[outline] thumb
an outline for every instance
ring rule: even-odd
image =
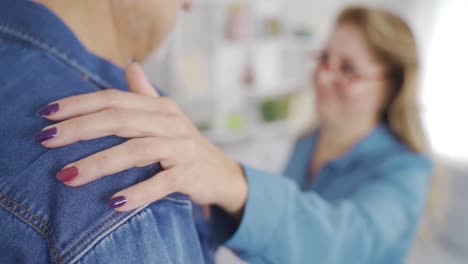
[[[126,77],[128,84],[130,92],[155,97],[160,97],[156,90],[151,84],[148,80],[142,68],[136,63],[130,63],[125,70]]]

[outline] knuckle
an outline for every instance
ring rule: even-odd
[[[141,140],[137,139],[132,139],[127,142],[127,151],[130,153],[134,153],[132,154],[138,155],[141,151],[144,146],[143,142]]]
[[[166,179],[167,183],[167,187],[170,191],[175,192],[175,191],[179,191],[182,184],[181,177],[176,176],[171,174],[168,174],[164,176],[168,178]]]
[[[100,153],[102,154],[97,155],[96,160],[97,161],[93,163],[95,168],[95,174],[106,170],[106,169],[109,164],[110,159],[109,155],[105,153]]]
[[[104,115],[105,120],[108,120],[111,124],[109,127],[110,132],[117,135],[121,133],[120,132],[125,130],[126,123],[125,116],[122,110],[113,107],[106,110]]]
[[[181,116],[176,114],[168,114],[167,117],[169,123],[173,125],[175,130],[178,132],[183,132],[185,129],[185,122]]]
[[[173,127],[175,131],[178,135],[182,136],[189,137],[193,136],[193,131],[191,128],[191,122],[187,120],[187,119],[184,115],[178,114],[169,114],[168,117],[168,121]]]
[[[195,149],[196,143],[194,139],[190,137],[188,137],[184,139],[184,142],[187,148],[189,148],[189,150],[191,150]]]
[[[113,107],[111,107],[111,108],[107,110],[108,117],[113,122],[120,125],[118,126],[120,127],[124,127],[127,123],[129,121],[125,110]]]
[[[84,119],[82,118],[74,118],[62,123],[64,124],[59,127],[60,134],[63,136],[78,136],[80,137],[77,138],[81,140],[82,136],[81,138],[79,135],[83,134],[80,132],[86,130],[86,124]]]
[[[193,157],[196,153],[197,144],[195,140],[193,138],[189,137],[186,137],[181,140],[182,146],[182,150],[186,153],[187,157]]]
[[[178,111],[178,107],[176,103],[171,99],[167,97],[161,97],[161,99],[160,99],[165,109],[166,109],[173,112],[174,111]]]
[[[110,105],[115,105],[118,100],[119,100],[120,94],[121,92],[115,89],[108,89],[104,91],[103,92],[104,96],[104,100]]]
[[[147,140],[141,139],[132,139],[128,141],[128,151],[138,157],[138,158],[140,162],[137,163],[142,164],[143,164],[142,158],[146,161],[150,156],[151,154],[151,144],[148,143]]]

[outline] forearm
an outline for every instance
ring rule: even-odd
[[[213,237],[216,242],[237,250],[240,256],[248,261],[258,257],[269,260],[274,263],[304,263],[312,259],[319,263],[326,262],[326,258],[338,248],[348,249],[351,244],[360,241],[360,245],[372,245],[375,238],[363,218],[356,214],[357,211],[347,206],[335,208],[315,194],[307,195],[302,194],[291,181],[283,177],[270,175],[261,172],[253,174],[252,169],[248,169],[248,178],[250,191],[244,214],[240,221],[215,208],[212,212],[211,220]],[[361,257],[369,254],[369,246],[360,247],[339,255],[351,255],[347,253],[353,252],[354,259],[362,259]],[[353,225],[353,229],[347,228]]]
[[[313,259],[319,263],[324,262],[332,255],[339,258],[341,264],[349,258],[361,263],[370,263],[376,258],[397,245],[406,234],[411,234],[416,226],[423,200],[423,194],[417,186],[424,182],[427,175],[420,174],[421,171],[402,171],[396,176],[392,174],[388,180],[377,181],[364,186],[352,196],[331,203],[314,192],[302,192],[295,183],[285,177],[275,176],[251,168],[245,167],[249,188],[249,193],[242,219],[236,221],[217,209],[212,210],[211,225],[213,238],[216,242],[239,250],[241,256],[260,256],[281,263],[302,263]],[[409,199],[414,202],[408,204]]]

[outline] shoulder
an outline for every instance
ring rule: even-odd
[[[127,239],[137,239],[135,234],[122,231],[114,232],[125,223],[134,230],[144,224],[151,226],[148,236],[156,234],[160,226],[170,230],[159,237],[153,235],[151,243],[171,241],[173,235],[182,229],[187,236],[194,239],[193,229],[186,221],[191,215],[191,203],[187,196],[174,194],[169,198],[163,199],[154,206],[145,207],[126,213],[118,213],[109,209],[107,203],[114,193],[151,177],[162,169],[158,164],[129,169],[76,188],[70,188],[59,182],[55,177],[56,173],[66,165],[95,153],[122,143],[125,139],[113,136],[81,142],[55,149],[46,149],[33,140],[34,134],[52,123],[35,115],[39,108],[58,99],[74,95],[96,91],[103,88],[83,76],[80,71],[73,68],[62,60],[46,52],[0,38],[0,120],[2,127],[0,141],[0,193],[8,196],[10,203],[5,208],[10,212],[20,207],[24,218],[17,218],[27,223],[36,230],[45,230],[40,234],[52,245],[57,246],[56,253],[62,255],[65,262],[70,262],[89,251],[105,237],[114,244],[105,241],[105,245],[117,248],[123,240],[113,240],[108,237],[111,232],[115,236],[124,234]],[[174,249],[174,257],[189,246],[183,245],[180,249]],[[27,247],[32,245],[26,241],[21,246]],[[115,258],[121,257],[124,252],[116,253]],[[140,253],[145,257],[150,258],[151,254]],[[93,68],[98,74],[99,65]],[[136,216],[139,212],[144,218]],[[140,219],[138,223],[134,219]]]
[[[351,161],[360,172],[366,171],[371,179],[382,181],[397,181],[407,184],[416,181],[423,183],[428,182],[432,174],[432,162],[430,156],[421,153],[417,153],[413,151],[396,136],[392,133],[390,129],[384,126],[382,126],[377,129],[357,146],[352,155]]]
[[[380,160],[376,160],[376,177],[381,180],[388,181],[401,187],[406,186],[404,189],[412,190],[415,189],[425,190],[429,184],[432,175],[433,167],[433,163],[431,159],[427,154],[417,153],[409,149],[410,148],[396,139],[395,140],[394,145],[390,147],[390,151],[383,156]]]
[[[102,234],[116,228],[137,212],[125,213],[111,212],[107,206],[108,199],[117,191],[147,179],[159,171],[160,167],[155,164],[142,168],[134,168],[77,188],[70,188],[61,183],[55,178],[55,174],[67,164],[123,142],[123,138],[109,137],[79,143],[55,149],[47,149],[34,141],[34,134],[52,123],[43,118],[36,116],[36,111],[42,106],[60,98],[99,89],[99,87],[82,79],[78,71],[74,71],[57,59],[35,49],[9,42],[0,38],[0,104],[2,131],[0,139],[0,168],[0,201],[10,201],[0,205],[14,215],[23,222],[38,231],[44,239],[56,243],[58,250],[71,257],[85,251],[90,244],[97,242]],[[26,240],[21,246],[30,245]]]
[[[431,159],[427,156],[422,154],[416,153],[409,151],[399,151],[389,155],[380,166],[381,169],[391,170],[408,169],[417,169],[425,171],[431,171],[433,166]]]
[[[429,173],[433,167],[431,158],[428,154],[422,153],[418,153],[412,150],[392,133],[388,130],[389,144],[387,154],[383,160],[380,164],[380,168],[389,172],[403,170],[417,170],[424,171]]]
[[[430,156],[424,153],[418,153],[412,150],[401,140],[385,125],[382,125],[376,129],[372,135],[368,137],[361,148],[362,149],[358,156],[361,155],[375,166],[376,166],[381,170],[395,171],[403,169],[416,169],[428,171],[432,170],[432,162]]]
[[[0,99],[2,101],[11,99],[22,100],[27,99],[22,97],[12,97],[15,95],[24,95],[28,97],[33,97],[38,101],[42,98],[46,100],[54,96],[60,96],[84,91],[97,90],[96,86],[85,81],[82,74],[54,56],[45,51],[0,38],[0,83],[2,87],[0,91],[3,95]],[[13,95],[12,91],[16,92]],[[69,87],[62,87],[65,85]]]
[[[33,141],[34,133],[53,123],[36,115],[37,110],[41,107],[58,99],[82,93],[98,90],[98,86],[84,80],[77,71],[72,70],[60,61],[36,49],[0,38],[0,110],[2,114],[0,118],[4,131],[11,131],[0,136],[0,146],[4,155],[0,155],[0,167],[2,167],[2,178],[7,178],[30,165],[36,160],[47,153],[50,158],[56,153],[60,155],[66,153],[76,153],[74,158],[78,158],[79,154],[84,152],[76,150],[83,149],[83,144],[77,144],[72,147],[65,147],[58,150],[47,150]]]

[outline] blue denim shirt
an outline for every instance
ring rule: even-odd
[[[285,178],[244,166],[249,186],[249,194],[243,218],[239,225],[216,207],[213,211],[212,227],[214,239],[237,251],[240,256],[252,263],[299,263],[388,264],[403,263],[418,225],[424,206],[432,168],[429,158],[413,153],[392,134],[388,127],[380,125],[343,155],[327,163],[313,176],[314,180],[309,180],[308,169],[318,136],[318,131],[300,139],[295,146],[288,165],[284,172]]]
[[[94,153],[121,143],[126,140],[112,136],[94,140],[80,142],[72,145],[54,149],[46,149],[34,141],[34,134],[52,123],[35,115],[39,108],[55,100],[69,96],[110,88],[128,90],[122,69],[88,52],[64,23],[45,7],[31,1],[19,0],[1,0],[0,5],[0,222],[0,263],[200,263],[204,262],[192,215],[192,205],[187,196],[175,194],[142,208],[126,213],[118,213],[108,208],[107,203],[114,193],[152,176],[162,169],[156,164],[141,168],[130,169],[77,188],[71,188],[64,185],[55,178],[55,174],[65,165]]]

